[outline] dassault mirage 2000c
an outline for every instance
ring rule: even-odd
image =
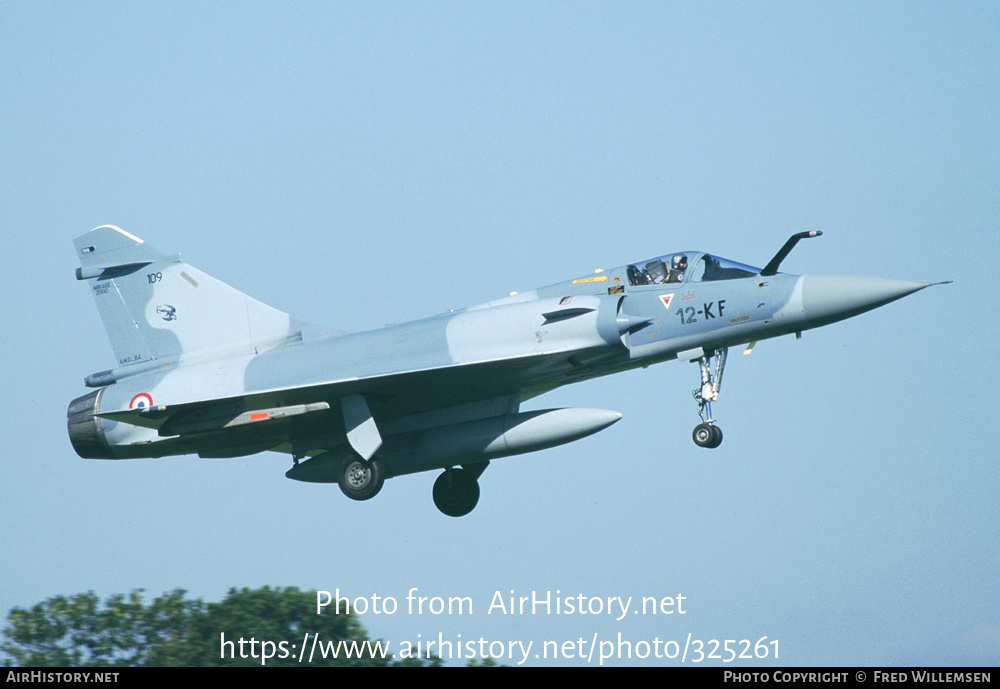
[[[673,359],[700,363],[700,387],[693,392],[701,420],[692,433],[695,444],[710,449],[722,443],[722,435],[710,408],[718,396],[728,348],[819,327],[863,313],[925,288],[927,284],[877,278],[783,274],[777,268],[800,239],[821,235],[820,231],[793,235],[762,270],[700,251],[677,252],[425,319],[367,332],[341,334],[308,324],[256,300],[114,226],[101,226],[74,240],[81,266],[75,274],[91,288],[118,362],[115,368],[86,376],[85,385],[97,389],[68,405],[68,429],[73,448],[83,458],[127,459],[196,453],[202,457],[238,457],[268,451],[290,453],[293,465],[285,476],[300,481],[337,483],[350,499],[374,498],[387,478],[429,470],[444,470],[433,486],[433,502],[448,516],[468,514],[479,501],[479,477],[493,459],[544,449],[586,437],[620,420],[620,413],[589,407],[520,411],[521,402],[563,385]]]

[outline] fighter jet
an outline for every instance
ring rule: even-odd
[[[801,332],[858,315],[925,288],[928,284],[879,278],[784,274],[777,269],[799,240],[821,235],[820,231],[795,234],[762,269],[699,251],[675,252],[408,323],[366,332],[342,333],[308,324],[254,299],[115,226],[104,225],[74,241],[80,264],[75,276],[92,290],[118,365],[86,377],[85,384],[95,390],[70,402],[67,427],[73,448],[83,458],[124,459],[192,454],[207,458],[238,457],[271,450],[292,456],[288,479],[335,484],[352,500],[367,500],[379,493],[386,479],[422,471],[443,470],[433,487],[433,502],[447,516],[469,514],[480,498],[479,478],[493,459],[537,451],[586,437],[619,421],[621,413],[604,409],[570,408],[521,411],[522,402],[564,385],[670,360],[698,362],[701,382],[693,394],[700,417],[692,438],[700,448],[717,448],[724,437],[711,412],[718,398],[729,348]]]

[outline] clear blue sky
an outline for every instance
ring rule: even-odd
[[[598,640],[779,639],[781,665],[999,664],[1000,660],[1000,534],[996,336],[1000,201],[1000,7],[995,2],[723,3],[249,3],[7,2],[0,4],[0,200],[6,297],[1,303],[0,611],[91,589],[103,596],[143,587],[151,596],[179,587],[218,601],[230,586],[294,586],[398,599],[398,614],[361,616],[368,631],[393,643],[434,638],[498,641]],[[792,232],[818,228],[825,236],[799,245],[782,270],[953,282],[841,324],[758,345],[751,357],[732,356],[716,412],[727,438],[716,452],[691,443],[697,368],[676,362],[558,390],[524,407],[593,406],[623,411],[624,420],[596,436],[556,449],[495,462],[483,476],[480,506],[466,519],[446,519],[431,504],[432,473],[393,479],[371,503],[352,503],[335,488],[287,481],[288,457],[270,454],[235,460],[82,461],[66,438],[65,409],[88,374],[114,365],[89,291],[74,279],[73,237],[110,222],[279,308],[328,326],[356,331],[425,316],[675,250],[701,249],[761,266]],[[487,615],[495,591],[576,596],[685,596],[685,615]],[[426,596],[470,596],[473,615],[406,615],[404,598],[413,586]]]

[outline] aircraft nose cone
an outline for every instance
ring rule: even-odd
[[[918,291],[930,285],[924,283],[869,277],[807,275],[803,277],[802,290],[802,304],[805,317],[811,326],[823,325],[851,317],[879,307]]]

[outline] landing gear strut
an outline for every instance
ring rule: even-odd
[[[725,365],[728,349],[723,349],[708,351],[698,360],[701,372],[701,387],[693,391],[693,395],[698,404],[698,412],[703,422],[693,430],[693,440],[699,447],[714,448],[719,446],[723,439],[723,434],[712,418],[711,405],[718,397]],[[711,360],[714,356],[717,360],[715,370],[714,381],[711,366]]]

